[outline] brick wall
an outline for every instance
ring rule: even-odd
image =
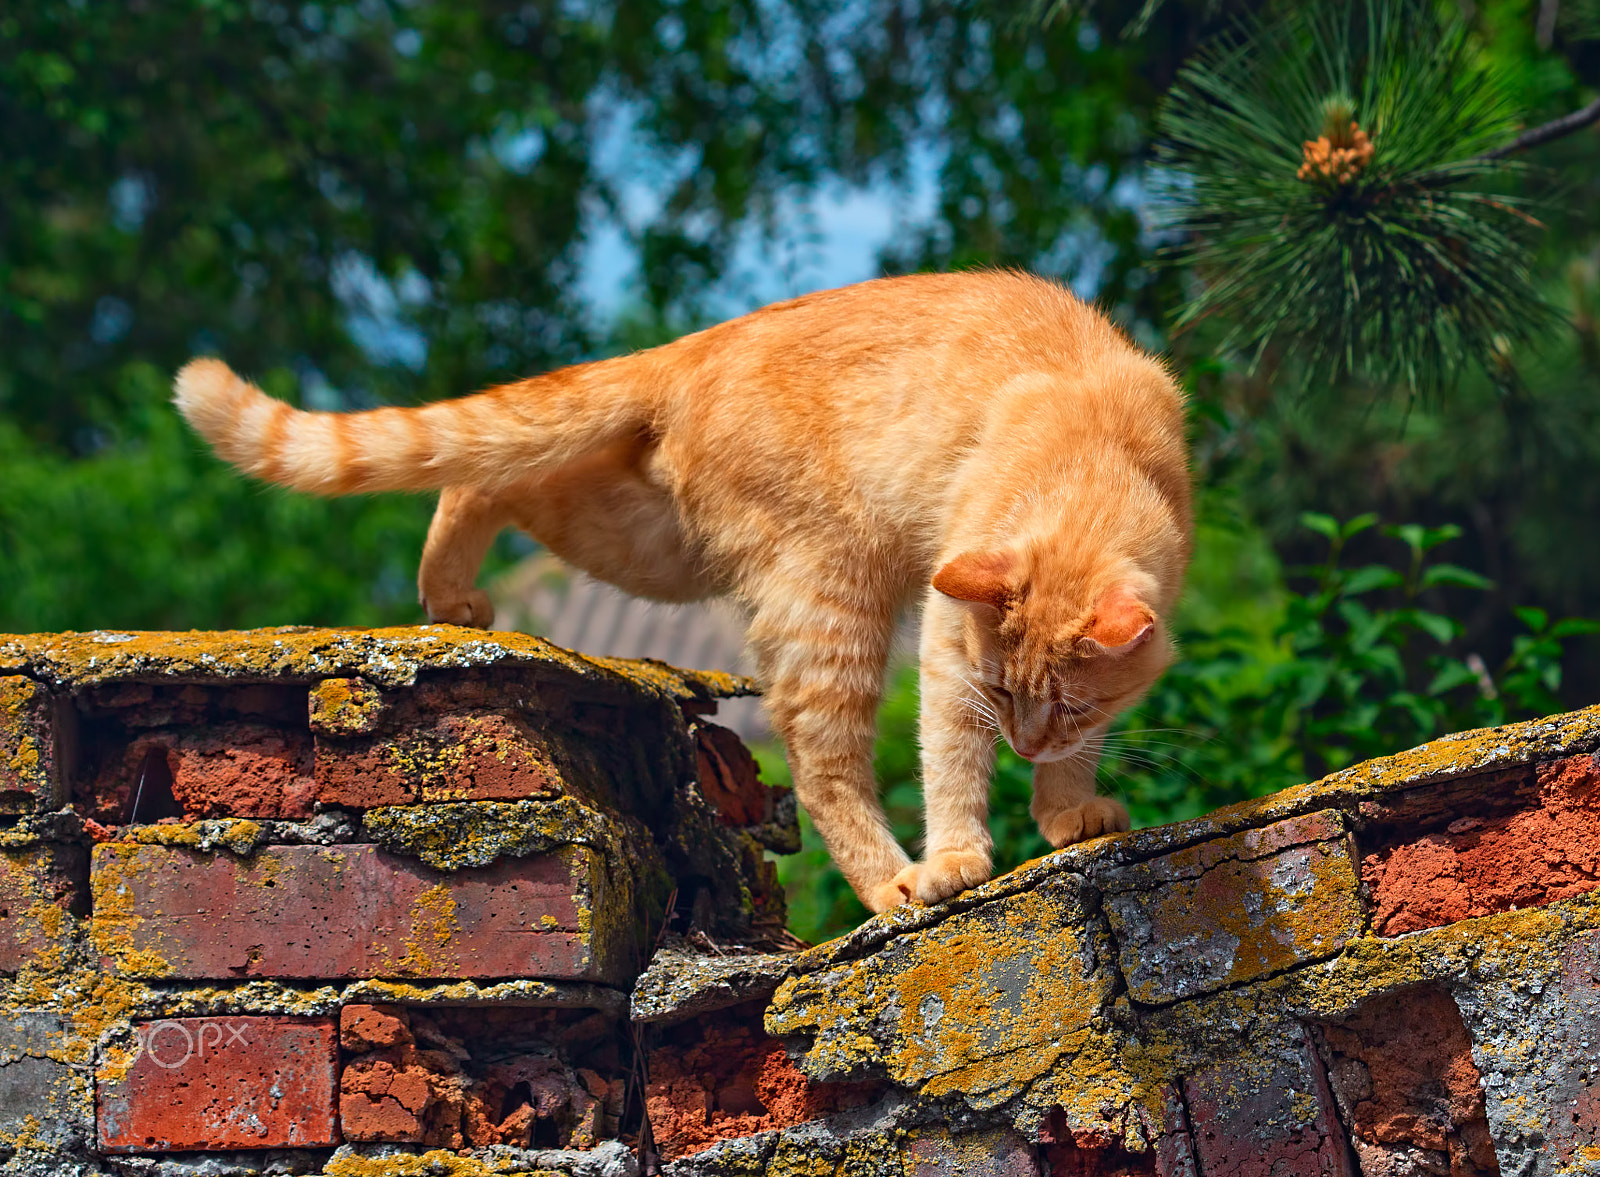
[[[595,1177],[785,1174],[1245,1177],[1595,1174],[1600,1163],[1600,709],[1449,739],[1201,819],[1063,850],[934,908],[902,908],[818,948],[792,951],[770,856],[797,847],[793,798],[763,784],[743,744],[713,721],[717,701],[747,689],[735,678],[575,656],[532,638],[424,626],[406,630],[0,637],[0,1172],[211,1176],[277,1173],[478,1175],[540,1172]]]

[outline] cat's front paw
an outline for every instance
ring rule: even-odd
[[[987,881],[993,874],[988,856],[975,852],[952,851],[936,853],[926,861],[907,866],[888,884],[879,889],[887,899],[892,888],[901,897],[894,902],[914,902],[932,904]]]
[[[493,622],[494,608],[486,592],[474,589],[460,597],[436,599],[426,596],[421,597],[421,604],[431,622],[453,624],[478,628],[488,628]]]
[[[1106,797],[1096,796],[1083,804],[1040,819],[1039,826],[1042,835],[1052,846],[1059,848],[1105,834],[1129,830],[1131,824],[1127,810],[1121,803]]]

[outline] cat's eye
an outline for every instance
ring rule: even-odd
[[[1013,703],[1013,695],[1006,689],[999,686],[991,686],[990,689],[1000,700],[1008,704]]]

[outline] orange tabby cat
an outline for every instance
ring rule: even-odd
[[[856,893],[875,911],[910,900],[934,902],[991,877],[991,844],[986,819],[995,727],[1035,766],[1032,811],[1046,840],[1058,846],[1129,826],[1124,807],[1094,793],[1099,741],[1108,723],[1146,690],[1172,657],[1165,625],[1189,555],[1191,524],[1182,396],[1167,372],[1067,290],[1016,272],[979,272],[884,279],[795,299],[641,353],[574,366],[449,402],[346,414],[306,413],[267,397],[216,359],[194,360],[177,375],[175,403],[224,458],[256,477],[322,495],[442,488],[419,571],[420,597],[431,620],[487,626],[491,607],[473,580],[491,540],[506,525],[517,525],[571,564],[637,595],[678,602],[729,593],[749,607],[772,720],[786,742],[798,795]],[[913,864],[891,835],[877,797],[872,762],[876,710],[897,611],[921,598],[921,737],[926,816],[926,856]]]

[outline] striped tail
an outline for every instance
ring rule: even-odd
[[[561,463],[641,431],[651,415],[615,361],[584,365],[470,396],[412,408],[386,408],[350,413],[306,412],[268,396],[217,359],[195,359],[177,373],[173,400],[182,415],[228,463],[262,480],[320,495],[423,490],[468,484],[491,490],[553,469]]]

